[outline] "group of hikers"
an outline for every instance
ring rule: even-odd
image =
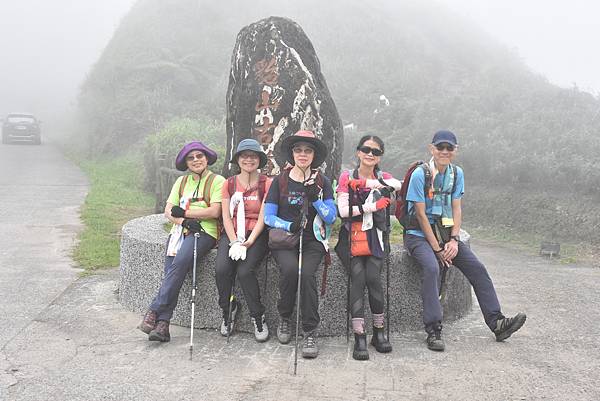
[[[176,169],[191,172],[177,179],[166,202],[165,215],[173,225],[168,240],[163,279],[159,290],[139,326],[151,341],[170,341],[169,326],[184,279],[195,263],[217,245],[216,280],[223,317],[220,330],[222,335],[229,336],[241,305],[232,295],[236,276],[243,291],[257,342],[268,341],[269,333],[257,277],[257,269],[270,251],[280,270],[277,331],[279,343],[286,344],[292,340],[292,315],[296,303],[302,317],[298,327],[304,332],[301,353],[304,358],[318,357],[319,296],[316,273],[328,249],[328,236],[338,214],[342,220],[336,251],[346,268],[350,279],[348,305],[355,340],[353,359],[369,360],[363,299],[367,287],[373,326],[371,344],[380,353],[392,352],[392,347],[385,333],[384,294],[381,275],[389,249],[389,215],[392,193],[405,193],[405,214],[401,220],[404,230],[404,246],[421,268],[423,318],[428,349],[442,352],[445,347],[442,337],[442,308],[439,293],[441,271],[455,265],[464,275],[473,287],[486,323],[499,342],[508,338],[526,322],[523,312],[509,318],[503,315],[492,281],[485,267],[461,240],[459,234],[462,220],[461,201],[464,190],[463,170],[453,163],[458,147],[456,136],[451,131],[437,131],[429,145],[430,161],[415,165],[409,177],[401,181],[378,168],[386,148],[379,136],[369,135],[362,137],[356,147],[357,166],[352,170],[342,172],[337,182],[337,207],[331,181],[318,170],[329,154],[326,145],[310,131],[302,130],[284,139],[280,148],[289,165],[277,176],[270,178],[260,173],[268,159],[256,139],[243,139],[229,163],[238,167],[239,173],[226,179],[208,169],[217,159],[217,153],[200,142],[187,143],[176,156]]]

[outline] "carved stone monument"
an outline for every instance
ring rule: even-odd
[[[329,154],[322,167],[326,176],[337,177],[340,170],[343,146],[343,130],[341,121],[322,74],[319,61],[311,42],[298,24],[286,18],[270,17],[244,27],[238,34],[231,62],[231,69],[227,97],[227,157],[231,158],[238,143],[244,138],[254,138],[261,144],[270,161],[262,172],[276,176],[285,165],[285,159],[280,150],[282,140],[300,130],[311,130],[328,146]],[[225,164],[224,175],[229,175],[231,166]]]

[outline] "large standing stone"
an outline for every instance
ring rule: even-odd
[[[328,146],[329,154],[322,167],[325,174],[330,177],[337,177],[340,169],[343,146],[343,130],[341,121],[322,74],[319,61],[311,42],[298,24],[286,18],[270,17],[247,26],[239,32],[234,49],[227,98],[227,157],[232,157],[238,142],[246,138],[256,138],[261,144],[270,161],[263,171],[269,175],[276,175],[285,164],[285,159],[280,150],[282,139],[302,129],[311,130]],[[223,172],[228,176],[230,167],[226,164]]]

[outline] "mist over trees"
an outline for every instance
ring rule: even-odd
[[[300,2],[236,1],[218,2],[203,0],[139,0],[125,18],[83,85],[79,98],[79,115],[89,148],[107,152],[126,148],[161,130],[173,119],[186,118],[215,121],[223,125],[222,133],[224,142],[225,98],[232,50],[239,30],[247,24],[272,15],[285,16],[299,23],[313,43],[330,90],[344,123],[356,123],[358,132],[346,136],[345,162],[352,161],[352,150],[359,136],[365,133],[378,134],[386,143],[385,167],[400,176],[410,161],[427,157],[426,146],[434,131],[444,128],[456,131],[461,145],[459,163],[465,167],[470,184],[528,192],[548,191],[579,194],[597,199],[600,186],[600,160],[597,155],[600,144],[600,101],[575,87],[566,89],[549,84],[545,78],[529,70],[518,56],[488,36],[477,27],[433,2],[363,2],[356,0],[323,2],[314,0]],[[381,93],[389,99],[391,105],[375,115]]]

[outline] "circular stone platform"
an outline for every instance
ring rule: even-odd
[[[165,229],[166,219],[161,213],[131,220],[122,227],[119,290],[120,304],[133,311],[144,313],[158,290],[163,276],[165,247],[168,234]],[[420,279],[419,268],[401,246],[393,243],[390,258],[390,329],[395,332],[422,328],[422,304],[420,296]],[[320,297],[319,311],[321,318],[319,335],[345,335],[346,325],[346,296],[347,276],[343,267],[332,248],[332,264],[328,270],[325,296]],[[215,282],[215,267],[216,250],[212,250],[203,260],[198,261],[198,288],[196,300],[195,328],[219,328],[221,320],[221,311],[217,303],[218,295]],[[443,305],[445,321],[455,320],[468,313],[472,304],[470,284],[458,270],[453,268],[448,271],[446,297]],[[273,259],[269,257],[260,269],[259,280],[262,300],[266,308],[266,319],[273,332],[278,320],[277,308],[279,271]],[[175,324],[189,327],[190,311],[191,279],[188,275],[181,291],[178,304],[171,322]],[[239,284],[235,292],[243,307],[235,330],[254,332]],[[461,235],[463,242],[468,242],[470,236],[464,230]],[[321,285],[323,263],[318,272],[317,283]],[[368,300],[365,296],[365,316],[369,319]],[[382,279],[385,290],[386,274],[384,265]],[[336,238],[331,240],[331,245],[335,244]],[[368,321],[366,328],[372,324]]]

